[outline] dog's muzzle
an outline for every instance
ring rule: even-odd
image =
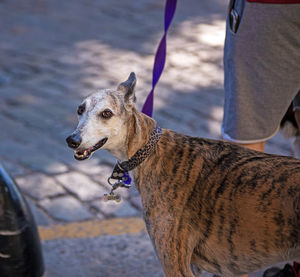
[[[66,138],[66,141],[69,147],[73,149],[77,149],[80,146],[82,139],[79,133],[75,133]]]
[[[105,138],[101,140],[93,146],[89,148],[85,149],[81,148],[81,147],[75,150],[74,153],[74,158],[78,160],[84,160],[90,157],[95,151],[99,149],[107,142],[107,138]]]

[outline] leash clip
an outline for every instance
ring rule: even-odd
[[[124,171],[118,162],[117,162],[111,175],[108,179],[108,183],[112,186],[112,188],[109,194],[104,194],[104,202],[106,202],[110,200],[115,200],[116,202],[120,202],[121,200],[121,195],[119,194],[114,194],[114,190],[115,190],[121,187],[121,188],[125,188],[129,189],[131,186],[131,177],[130,177],[128,172]],[[112,182],[112,180],[117,180],[116,182]]]

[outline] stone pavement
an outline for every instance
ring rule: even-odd
[[[66,147],[65,139],[76,126],[76,108],[83,97],[99,88],[114,88],[134,70],[138,79],[136,92],[140,108],[150,88],[154,52],[162,34],[164,1],[158,0],[121,1],[53,0],[0,0],[0,157],[1,161],[20,186],[30,204],[38,224],[50,229],[54,226],[78,222],[102,221],[114,218],[141,217],[141,202],[136,190],[122,191],[123,201],[119,204],[114,203],[104,204],[101,197],[109,188],[106,182],[115,159],[105,152],[99,151],[90,160],[79,162],[73,159],[72,151]],[[191,135],[213,138],[220,138],[223,98],[223,79],[222,56],[225,23],[226,1],[218,0],[201,1],[187,0],[179,1],[175,19],[168,36],[168,55],[165,69],[156,91],[154,119],[162,126]],[[105,262],[95,262],[93,271],[82,263],[78,272],[70,256],[62,257],[65,250],[57,254],[57,245],[69,247],[77,245],[80,253],[76,261],[87,252],[94,254],[101,242],[104,250],[114,256],[120,245],[126,244],[122,259],[124,265],[127,259],[140,266],[123,272],[122,276],[161,276],[160,266],[155,259],[151,245],[143,232],[137,235],[123,234],[119,237],[107,235],[94,240],[87,238],[88,242],[74,240],[68,241],[47,241],[43,243],[47,266],[47,276],[121,276],[111,268],[111,272],[95,275],[95,268],[105,270]],[[267,152],[292,155],[290,142],[277,135],[267,143]],[[58,259],[63,263],[68,259],[71,271],[58,273]],[[128,245],[134,245],[135,256],[132,261],[126,256]],[[141,253],[143,249],[147,249],[151,262]],[[99,253],[93,256],[94,261],[103,258]]]

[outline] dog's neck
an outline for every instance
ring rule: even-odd
[[[151,132],[152,133],[156,123],[153,119],[140,112],[139,112],[135,109],[134,109],[131,117],[128,123],[128,129],[126,142],[127,148],[127,154],[128,158],[132,157],[133,155],[147,143],[150,137]]]
[[[132,114],[131,114],[129,119],[126,123],[120,137],[127,138],[120,140],[120,145],[113,149],[108,150],[112,155],[118,158],[121,162],[129,159],[140,149],[147,143],[154,128],[156,123],[153,119],[147,116],[133,108]]]

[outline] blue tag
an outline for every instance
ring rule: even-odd
[[[129,172],[124,172],[123,178],[121,179],[123,179],[123,183],[127,185],[129,185],[131,182],[131,178],[129,174],[127,173]]]

